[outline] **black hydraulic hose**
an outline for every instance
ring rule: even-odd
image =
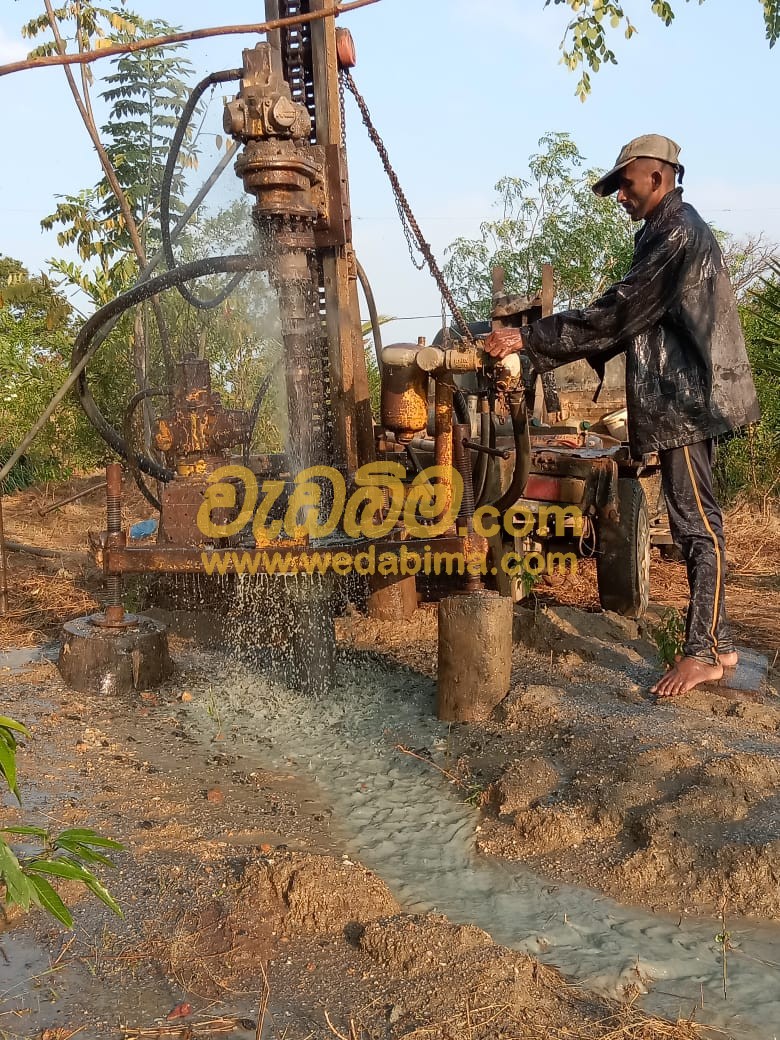
[[[38,435],[69,391],[75,384],[81,371],[96,353],[115,326],[118,316],[108,321],[94,337],[88,351],[84,353],[79,364],[82,368],[72,368],[70,373],[9,458],[0,466],[0,485]],[[182,231],[190,217],[196,210],[218,179],[234,153],[235,144],[221,159],[180,218],[172,232],[174,238]],[[161,247],[148,262],[139,275],[133,287],[145,283],[151,276],[153,271],[163,258],[163,251]]]
[[[499,499],[492,504],[500,513],[504,513],[521,498],[525,490],[530,472],[531,454],[530,432],[524,390],[509,393],[509,405],[512,424],[515,450],[515,461],[513,475],[509,488]]]
[[[173,252],[170,225],[170,208],[172,183],[176,165],[182,144],[192,116],[204,92],[217,84],[242,79],[243,69],[231,69],[212,73],[199,82],[193,89],[180,117],[169,151],[161,189],[160,218],[163,249],[167,265],[171,270],[177,266]],[[177,286],[178,291],[187,302],[197,309],[207,310],[216,307],[227,298],[245,275],[239,272],[214,298],[205,299],[197,297],[183,285]]]
[[[458,423],[469,425],[470,429],[471,418],[466,397],[462,390],[456,384],[454,387],[454,395],[453,404],[455,413]]]
[[[122,432],[125,443],[129,448],[132,442],[132,421],[136,410],[139,404],[148,399],[155,396],[169,396],[171,391],[169,388],[145,388],[134,395],[128,404],[124,416]],[[130,450],[126,456],[130,471],[138,488],[144,497],[159,513],[163,510],[159,500],[147,486],[137,463],[135,454]]]
[[[72,351],[71,368],[76,367],[91,349],[92,341],[98,337],[106,324],[129,309],[156,294],[194,279],[217,273],[244,273],[266,269],[267,261],[258,255],[228,255],[197,260],[165,273],[136,286],[114,299],[90,317],[78,334]],[[81,371],[76,385],[81,404],[88,418],[109,446],[128,461],[132,451],[123,438],[103,417],[89,389],[85,371]],[[135,453],[135,460],[140,470],[158,480],[169,481],[173,476],[172,472],[143,454]]]
[[[248,432],[244,445],[242,462],[244,466],[248,468],[252,437],[266,396],[272,382],[275,370],[275,366],[263,379],[259,387],[249,412]]]
[[[380,376],[383,369],[382,356],[382,338],[378,312],[372,288],[365,271],[360,262],[356,257],[356,270],[364,295],[367,304],[372,331],[376,360]]]

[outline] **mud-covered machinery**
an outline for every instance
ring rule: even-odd
[[[534,382],[516,357],[494,366],[453,305],[460,336],[434,344],[395,345],[382,351],[382,414],[379,426],[372,419],[357,290],[359,267],[353,252],[341,89],[356,58],[350,35],[329,17],[277,30],[244,55],[242,69],[213,74],[204,83],[239,81],[236,97],[225,105],[224,127],[240,148],[234,168],[251,197],[260,244],[257,255],[220,257],[184,265],[142,283],[91,318],[76,341],[74,364],[94,348],[120,313],[158,292],[209,274],[265,270],[279,302],[288,436],[284,452],[252,457],[250,444],[265,385],[250,410],[226,410],[212,390],[208,359],[186,355],[171,367],[169,387],[143,388],[129,404],[123,437],[104,420],[83,377],[79,389],[87,415],[127,464],[161,515],[155,544],[132,544],[122,529],[117,464],[109,468],[108,526],[94,547],[106,575],[108,601],[105,613],[66,632],[59,666],[74,686],[138,685],[165,674],[168,664],[158,625],[150,638],[150,622],[123,613],[122,580],[125,574],[203,574],[214,554],[222,551],[219,574],[230,575],[244,557],[224,550],[285,549],[288,572],[318,548],[341,554],[422,561],[435,552],[453,559],[440,612],[439,714],[447,718],[475,718],[489,710],[508,688],[511,656],[512,589],[500,565],[507,547],[521,547],[510,527],[487,533],[474,526],[475,510],[486,503],[501,517],[523,494],[530,470],[528,406]],[[371,609],[381,616],[400,618],[416,607],[415,570],[390,566],[367,571]],[[299,659],[328,660],[332,652],[332,598],[326,582],[307,586],[319,623],[291,625]],[[130,416],[143,399],[165,397],[151,437],[157,459],[129,445]],[[289,502],[296,502],[294,529],[256,525],[248,485],[281,488],[274,515],[289,516]],[[265,0],[268,19],[312,13],[324,8],[323,0]],[[321,493],[300,503],[298,477],[304,471],[319,473]],[[298,669],[300,685],[327,688],[328,667]],[[254,555],[253,574],[267,573],[269,556]],[[342,522],[356,500],[360,506],[361,524]],[[326,534],[317,537],[324,513],[337,518]],[[299,590],[293,594],[295,616],[305,611]],[[276,598],[290,594],[288,581],[271,592]],[[158,496],[147,485],[149,476],[158,482]]]

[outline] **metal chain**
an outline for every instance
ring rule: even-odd
[[[467,342],[474,343],[474,338],[469,329],[468,324],[452,294],[413,213],[390,161],[387,150],[373,123],[365,101],[359,92],[348,69],[342,69],[341,74],[343,81],[354,97],[371,140],[376,148],[391,184],[401,221],[410,249],[412,260],[418,269],[422,269],[426,263],[437,284],[443,298],[448,304],[453,317]],[[422,263],[418,264],[414,256],[414,247],[418,250],[424,258]]]
[[[344,77],[340,75],[338,83],[339,93],[340,114],[341,126],[341,142],[345,160],[346,160],[347,144],[346,114],[345,97],[345,90]]]

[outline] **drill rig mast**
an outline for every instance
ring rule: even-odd
[[[132,546],[121,528],[117,470],[112,470],[108,529],[95,547],[106,576],[110,603],[96,622],[105,659],[112,635],[143,626],[122,612],[121,583],[125,573],[203,574],[208,550],[282,548],[305,556],[312,540],[299,526],[292,533],[285,512],[286,539],[258,530],[246,501],[250,494],[231,465],[232,451],[244,444],[244,470],[254,488],[268,477],[281,477],[288,500],[294,504],[302,471],[329,471],[365,505],[360,534],[339,525],[327,544],[330,549],[383,551],[394,558],[431,552],[431,544],[479,567],[457,572],[451,584],[465,594],[440,613],[440,674],[448,677],[439,704],[444,717],[459,718],[461,691],[467,686],[471,718],[502,697],[508,688],[511,653],[511,598],[485,589],[486,561],[500,550],[473,528],[475,503],[472,454],[487,462],[510,453],[477,441],[455,375],[475,372],[484,400],[498,401],[512,419],[515,444],[528,459],[525,402],[519,372],[487,367],[457,309],[453,309],[466,337],[456,349],[404,344],[384,351],[382,427],[374,430],[357,294],[358,267],[353,249],[342,103],[342,79],[356,92],[347,71],[355,62],[351,36],[329,17],[270,32],[267,40],[244,52],[242,69],[213,74],[195,88],[188,112],[205,84],[241,78],[237,94],[224,108],[224,128],[241,148],[234,169],[254,201],[253,218],[260,235],[259,255],[214,258],[181,266],[124,295],[90,320],[77,338],[73,362],[77,362],[107,319],[151,294],[206,274],[265,270],[279,302],[288,424],[287,452],[247,459],[255,412],[227,411],[212,391],[208,362],[186,354],[174,367],[168,388],[142,390],[128,408],[145,396],[168,394],[168,405],[155,424],[154,443],[166,466],[133,450],[101,417],[84,379],[80,390],[88,414],[110,445],[126,458],[137,477],[142,470],[163,483],[157,545]],[[332,660],[334,638],[328,586],[293,588],[282,578],[271,595],[292,601],[295,671],[311,678],[310,689],[327,689],[328,667],[308,667],[314,659]],[[60,668],[70,684],[89,683],[89,638],[67,627]],[[326,0],[265,0],[269,21],[324,11]],[[375,581],[373,589],[412,592],[393,597],[397,617],[415,606],[414,577]],[[399,497],[366,486],[365,472],[374,465],[392,475],[404,509],[392,519]],[[431,508],[421,525],[407,522],[407,504],[431,494]],[[216,502],[216,525],[204,532],[202,513]],[[304,621],[306,596],[321,616],[320,621]],[[437,469],[430,479],[418,462],[422,456]],[[425,244],[430,267],[441,286],[444,282]],[[325,489],[314,509],[331,506]],[[517,495],[517,480],[511,480],[508,493]]]

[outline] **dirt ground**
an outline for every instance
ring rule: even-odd
[[[173,638],[171,650],[180,670],[173,682],[125,703],[66,689],[49,660],[0,672],[1,713],[21,718],[33,731],[19,762],[25,804],[18,810],[7,797],[0,808],[4,824],[86,825],[126,844],[107,882],[126,913],[122,921],[65,887],[76,904],[76,928],[68,934],[39,914],[12,919],[0,935],[0,1037],[236,1037],[463,1040],[687,1037],[700,1034],[693,1025],[665,1023],[571,986],[555,970],[495,944],[485,932],[435,916],[405,914],[381,879],[348,858],[342,828],[317,789],[293,773],[249,769],[217,730],[205,739],[192,732],[181,697],[204,663],[185,641]],[[526,862],[540,874],[601,889],[623,902],[698,913],[780,918],[780,841],[777,837],[780,724],[776,669],[753,699],[709,689],[672,704],[655,705],[646,691],[658,669],[649,628],[665,606],[684,603],[685,577],[679,564],[653,560],[654,605],[648,624],[640,626],[595,612],[595,578],[586,564],[575,579],[542,593],[520,611],[511,693],[486,724],[453,728],[451,754],[457,779],[474,803],[481,852]],[[69,554],[48,558],[9,554],[10,612],[0,623],[0,648],[49,644],[64,619],[92,611],[99,600],[100,578],[84,553],[84,530],[101,526],[102,491],[42,518],[38,510],[91,483],[80,479],[66,487],[30,490],[3,501],[7,537]],[[728,601],[738,643],[762,651],[776,665],[780,600],[780,526],[774,518],[739,511],[730,518]],[[424,605],[409,623],[391,626],[351,614],[337,623],[340,644],[373,651],[429,675],[436,671],[435,608]],[[124,520],[133,522],[150,515],[146,505],[130,492]],[[431,762],[438,763],[435,749],[420,749]]]

